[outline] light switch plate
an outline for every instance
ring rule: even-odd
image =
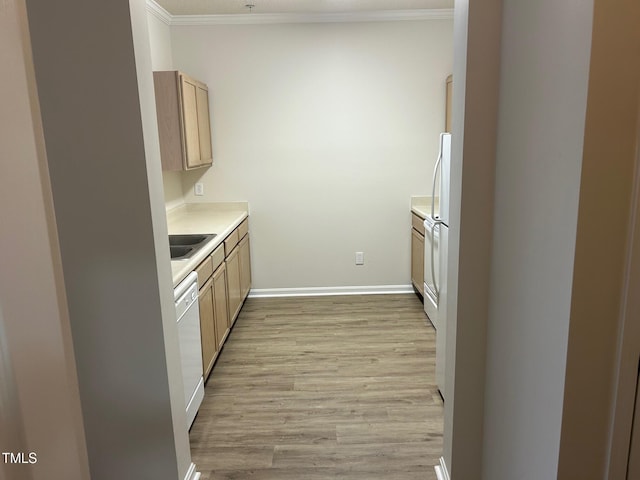
[[[356,252],[355,255],[355,264],[358,265],[364,265],[364,253],[362,252]]]

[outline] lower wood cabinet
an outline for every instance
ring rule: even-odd
[[[218,352],[222,347],[230,331],[229,324],[229,319],[227,301],[227,277],[226,266],[223,262],[213,275],[212,280],[213,282],[214,312],[216,335],[216,340],[218,347]]]
[[[250,290],[251,284],[250,250],[248,228],[248,219],[245,219],[224,241],[219,247],[196,268],[200,285],[199,298],[202,356],[204,377],[206,381],[235,321]]]
[[[424,237],[413,228],[411,230],[412,235],[411,242],[411,279],[414,286],[421,294],[424,289]]]
[[[239,248],[237,245],[229,254],[225,260],[227,271],[227,288],[229,315],[229,325],[231,326],[235,321],[242,305],[242,301],[240,277],[240,265]]]
[[[213,278],[212,276],[200,289],[199,294],[199,301],[200,323],[201,336],[202,358],[204,377],[206,379],[212,368],[218,352],[218,344],[216,339],[215,316]]]
[[[220,246],[196,268],[201,286],[199,290],[199,300],[202,360],[205,381],[212,370],[215,361],[228,335],[229,329],[226,270],[226,266],[224,262],[223,246]]]
[[[250,290],[251,283],[250,251],[248,225],[248,217],[225,239],[224,244],[227,255],[225,261],[227,269],[227,289],[230,326],[234,323]]]
[[[241,297],[243,300],[247,297],[250,290],[251,284],[250,250],[249,234],[246,234],[239,244],[239,250],[240,282]]]
[[[411,279],[414,287],[422,296],[424,289],[424,256],[425,242],[423,220],[412,212],[411,245]]]

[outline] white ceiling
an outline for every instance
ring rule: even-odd
[[[453,8],[454,0],[155,0],[172,15],[241,14],[249,13],[249,9],[244,5],[249,4],[255,5],[251,12],[255,14],[262,13],[336,13],[393,10],[438,9]]]

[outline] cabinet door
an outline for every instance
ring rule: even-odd
[[[186,165],[187,169],[201,166],[200,146],[198,120],[197,97],[197,86],[192,83],[182,75],[181,78],[182,116],[183,122],[183,128]]]
[[[212,156],[211,133],[209,110],[209,103],[208,90],[201,86],[197,86],[196,91],[197,113],[198,131],[200,155],[200,165],[212,164]]]
[[[179,74],[174,71],[153,72],[160,151],[162,166],[163,170],[180,171],[184,169],[182,128],[181,117],[181,108]]]
[[[227,272],[227,290],[230,326],[235,321],[241,305],[240,265],[239,260],[239,248],[237,245],[225,260]]]
[[[445,123],[445,132],[451,133],[452,125],[452,98],[453,92],[452,75],[449,75],[446,80],[446,100]]]
[[[163,170],[188,170],[212,164],[211,128],[209,114],[209,97],[207,85],[179,71],[154,72],[154,81],[160,150]]]
[[[217,346],[214,316],[214,304],[213,279],[211,279],[200,289],[199,298],[200,320],[202,355],[204,378],[207,378],[212,367],[218,350]]]
[[[227,280],[226,267],[223,262],[213,275],[213,282],[214,310],[216,333],[216,340],[218,347],[218,352],[221,349],[229,330],[229,318],[227,304]]]
[[[412,235],[411,246],[411,277],[413,285],[421,294],[424,290],[424,237],[413,228],[411,230]]]
[[[240,274],[241,298],[244,300],[247,296],[250,290],[251,284],[250,249],[249,234],[246,234],[239,244],[239,252]]]

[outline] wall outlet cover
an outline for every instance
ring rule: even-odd
[[[196,183],[194,188],[195,194],[195,195],[200,196],[204,195],[204,187],[203,183]]]
[[[358,265],[364,265],[364,253],[362,252],[356,252],[355,255],[355,264]]]

